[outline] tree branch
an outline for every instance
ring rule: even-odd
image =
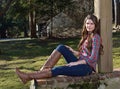
[[[5,14],[8,10],[12,2],[13,1],[15,0],[8,0],[5,7],[1,10],[0,15],[1,16]]]

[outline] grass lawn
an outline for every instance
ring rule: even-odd
[[[59,44],[63,44],[68,45],[76,49],[76,47],[79,41],[79,38],[71,38],[67,39],[64,39],[64,41],[61,39],[49,39],[45,40],[33,39],[28,39],[20,40],[14,41],[16,40],[10,41],[0,41],[0,48],[1,52],[0,57],[0,89],[29,89],[30,82],[25,85],[22,84],[15,73],[15,68],[18,67],[22,70],[27,72],[32,71],[39,70],[40,68],[43,64],[54,48]],[[114,68],[116,68],[120,67],[120,33],[114,33],[113,36],[113,62]],[[57,65],[61,65],[61,64],[65,63],[62,57],[61,59]]]

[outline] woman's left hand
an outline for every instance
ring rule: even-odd
[[[68,64],[65,65],[68,66],[74,66],[79,64],[76,62],[71,62]]]
[[[86,61],[84,60],[80,60],[75,62],[71,62],[67,64],[65,65],[67,66],[74,66],[80,64],[86,64]]]

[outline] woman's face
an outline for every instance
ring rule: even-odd
[[[87,19],[85,25],[88,32],[92,32],[95,28],[95,24],[94,23],[91,19]]]

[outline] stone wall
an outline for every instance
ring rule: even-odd
[[[60,76],[52,78],[44,79],[40,79],[31,81],[31,84],[30,89],[120,89],[119,84],[120,86],[120,71],[115,71],[111,73],[103,73],[99,74],[101,73],[98,74],[98,73],[83,77],[76,77]]]

